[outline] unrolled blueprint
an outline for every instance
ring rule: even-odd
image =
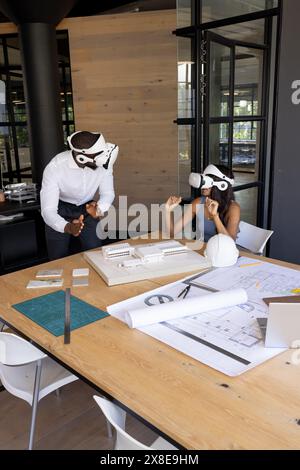
[[[268,262],[241,257],[235,266],[228,268],[222,268],[216,269],[200,277],[196,276],[192,282],[199,284],[203,283],[207,286],[217,290],[223,290],[235,288],[242,288],[246,289],[248,296],[251,300],[260,300],[266,297],[281,296],[291,295],[300,293],[300,271],[273,264]]]
[[[256,318],[267,316],[268,308],[262,300],[263,297],[287,293],[294,294],[300,285],[300,272],[279,267],[262,262],[246,258],[240,258],[237,266],[225,269],[215,269],[208,273],[195,275],[108,307],[107,312],[125,322],[125,313],[130,309],[149,307],[149,315],[151,315],[151,307],[158,304],[168,302],[174,302],[174,309],[179,307],[178,296],[185,286],[190,285],[188,297],[198,297],[201,304],[201,297],[209,292],[241,287],[246,288],[248,295],[247,303],[233,307],[223,308],[213,311],[190,316],[139,328],[143,332],[208,365],[230,376],[236,376],[252,368],[281,353],[285,349],[273,348],[265,348]]]

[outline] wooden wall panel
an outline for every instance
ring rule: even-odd
[[[172,32],[176,27],[176,11],[167,11],[147,12],[64,19],[59,25],[57,29],[67,29],[69,33],[73,94],[76,129],[100,130],[108,140],[119,145],[120,152],[115,169],[115,181],[116,195],[128,195],[129,203],[142,202],[146,204],[164,202],[170,194],[178,194],[178,173],[177,126],[172,122],[177,116],[177,48],[176,39]],[[14,33],[18,30],[12,23],[0,24],[0,34]]]
[[[108,141],[119,144],[120,152],[115,169],[115,179],[116,195],[127,194],[129,198],[129,203],[142,202],[148,205],[152,202],[164,202],[170,194],[177,194],[178,189],[177,134],[177,126],[173,122],[177,115],[177,48],[176,39],[172,33],[176,26],[176,12],[168,11],[149,12],[66,19],[59,25],[59,29],[68,29],[69,35],[74,106],[76,129],[95,131],[100,130]]]

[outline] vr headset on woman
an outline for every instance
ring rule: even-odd
[[[226,191],[229,185],[234,186],[234,179],[232,179],[223,174],[215,165],[209,164],[202,174],[196,173],[191,173],[189,177],[189,185],[197,189],[209,189],[213,187],[217,187],[221,191]],[[215,181],[212,176],[218,177],[222,181]]]

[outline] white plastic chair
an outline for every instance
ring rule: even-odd
[[[255,226],[251,224],[241,221],[239,225],[239,231],[237,235],[236,242],[237,245],[250,251],[255,254],[263,254],[265,246],[267,242],[274,232],[270,230],[266,230]]]
[[[13,334],[0,332],[0,378],[5,389],[13,395],[26,401],[32,408],[32,412],[29,443],[29,450],[32,450],[33,444],[38,402],[47,395],[65,385],[79,379],[58,364],[27,341]]]
[[[94,399],[101,409],[108,422],[115,428],[116,432],[116,439],[115,443],[114,450],[177,450],[177,448],[172,445],[163,438],[159,437],[152,443],[150,447],[146,446],[129,435],[125,430],[126,412],[119,407],[108,400],[102,397],[94,396]]]

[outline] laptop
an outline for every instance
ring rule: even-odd
[[[279,302],[281,303],[269,303],[269,314],[268,318],[257,318],[257,321],[260,327],[263,338],[265,341],[265,347],[270,348],[288,348],[299,347],[300,335],[300,303],[291,303],[289,302],[285,303]]]

